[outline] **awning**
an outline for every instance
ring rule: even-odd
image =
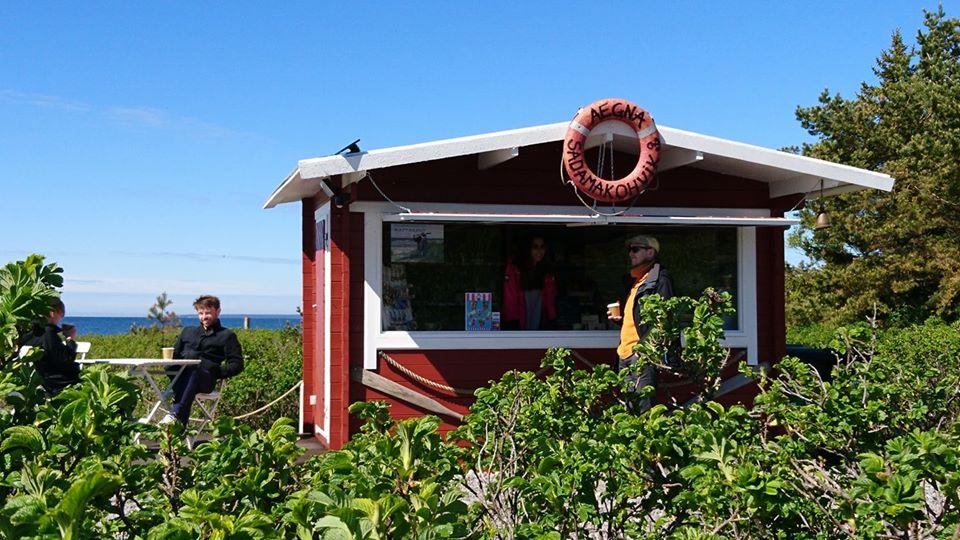
[[[384,214],[382,220],[392,222],[464,222],[487,223],[546,223],[586,225],[620,224],[627,225],[672,225],[695,226],[764,226],[787,227],[800,223],[797,219],[773,217],[732,216],[671,216],[667,215],[651,216],[624,215],[612,216],[597,214],[589,215],[555,214],[439,213],[413,212],[408,213]]]

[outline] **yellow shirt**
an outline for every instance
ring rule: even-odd
[[[619,347],[618,345],[617,352],[620,359],[625,359],[630,357],[633,353],[634,346],[639,342],[639,338],[633,316],[634,308],[634,301],[637,290],[647,277],[651,266],[646,265],[636,267],[631,270],[631,274],[636,280],[627,297],[623,310],[623,315]]]

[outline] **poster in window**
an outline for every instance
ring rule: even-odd
[[[444,259],[444,226],[440,224],[415,224],[395,223],[391,224],[390,239],[391,261],[406,263],[442,263]]]
[[[405,273],[405,267],[401,265],[385,266],[383,270],[382,295],[383,300],[382,323],[383,330],[416,330],[417,328],[412,309],[410,288]]]
[[[489,331],[493,330],[493,323],[492,296],[492,292],[469,292],[465,294],[465,329],[468,331]]]

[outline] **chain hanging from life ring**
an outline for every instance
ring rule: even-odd
[[[572,179],[567,179],[563,159],[561,155],[560,166],[560,177],[562,185],[572,187],[573,192],[582,205],[599,216],[610,217],[616,217],[621,216],[633,208],[640,196],[648,190],[646,189],[642,190],[639,194],[630,201],[629,204],[619,211],[609,212],[602,212],[597,207],[598,201],[594,200],[592,205],[586,201],[573,183]],[[601,154],[602,152],[607,143],[601,144]],[[614,151],[612,142],[610,148],[611,156]],[[616,204],[611,203],[611,209],[616,208]],[[660,180],[655,176],[658,186]],[[611,157],[611,173],[613,159]]]
[[[581,203],[597,215],[610,216],[622,215],[633,207],[641,195],[655,182],[659,187],[659,179],[656,174],[660,154],[661,138],[652,117],[643,109],[627,100],[611,98],[597,101],[579,110],[571,122],[565,135],[561,157],[561,180],[564,185],[570,184]],[[622,178],[616,178],[615,152],[612,136],[601,143],[598,150],[596,167],[592,171],[585,161],[586,142],[591,131],[599,125],[608,121],[616,121],[627,125],[636,133],[639,146],[639,159],[632,171]],[[613,212],[600,212],[598,202],[611,202],[611,210],[615,209],[617,204],[629,200],[626,196],[636,193],[624,209]],[[609,152],[609,175],[605,175],[607,167],[606,153]],[[575,171],[580,179],[579,187],[572,177]],[[592,205],[585,200],[580,191],[594,201]]]

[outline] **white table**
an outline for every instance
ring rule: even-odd
[[[174,359],[170,360],[160,359],[134,358],[108,358],[104,359],[84,359],[76,361],[81,365],[102,364],[126,368],[129,374],[144,378],[156,396],[156,400],[151,407],[148,414],[141,421],[149,424],[162,406],[166,402],[168,411],[171,404],[172,388],[183,372],[183,368],[200,364],[200,359]],[[157,381],[157,376],[164,376],[166,367],[179,367],[177,373],[167,385]]]

